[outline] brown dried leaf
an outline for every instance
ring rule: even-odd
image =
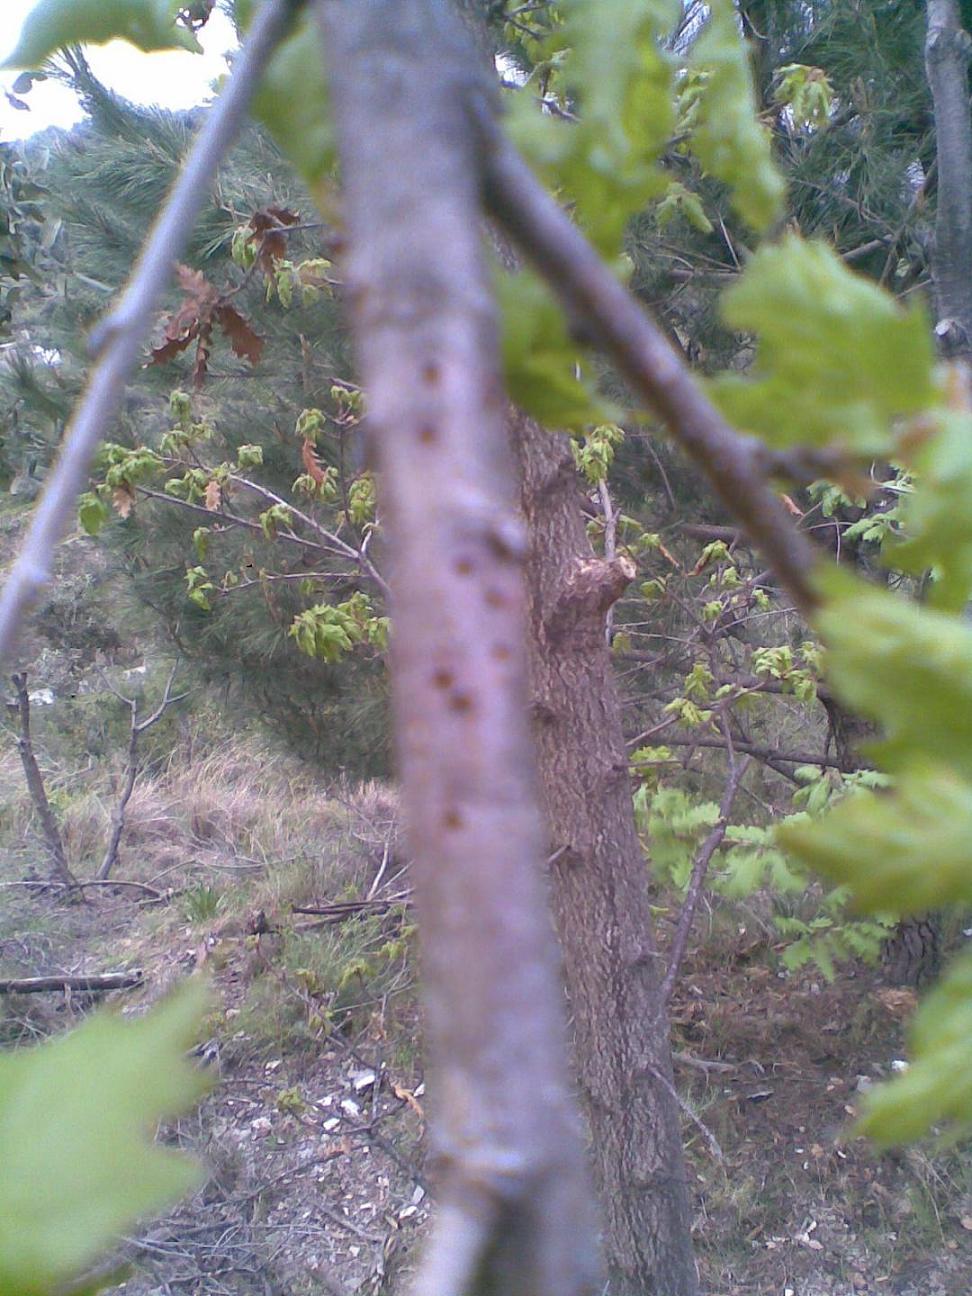
[[[187,298],[197,303],[200,308],[216,300],[218,294],[215,286],[210,283],[202,272],[180,263],[176,269],[176,277],[180,287]],[[185,308],[185,302],[180,309]]]
[[[168,336],[168,328],[166,338],[164,342],[150,351],[150,364],[157,364],[166,363],[174,359],[176,355],[185,350],[193,339],[196,332],[195,328],[192,328],[183,335]]]
[[[391,1088],[396,1098],[407,1103],[416,1113],[424,1123],[425,1117],[423,1107],[412,1091],[391,1081]]]
[[[117,512],[122,519],[126,519],[132,514],[135,503],[135,496],[131,487],[127,485],[120,485],[112,490],[112,503]]]
[[[205,507],[214,512],[220,508],[222,496],[220,483],[216,480],[212,478],[207,484],[204,495]]]
[[[249,360],[251,364],[257,364],[261,358],[264,346],[264,339],[255,332],[250,323],[242,313],[229,303],[223,303],[216,306],[215,316],[225,333],[235,354],[240,357]]]
[[[313,479],[319,487],[325,480],[325,474],[322,470],[314,452],[313,446],[310,440],[305,438],[303,442],[301,456],[304,469]]]
[[[254,212],[249,223],[258,241],[259,249],[257,258],[264,275],[272,275],[275,271],[276,262],[287,258],[287,238],[280,230],[282,226],[290,226],[299,222],[299,214],[281,206],[272,205]]]

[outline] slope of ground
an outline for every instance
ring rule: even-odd
[[[142,779],[133,798],[117,881],[140,885],[92,888],[83,906],[24,881],[39,852],[14,752],[0,757],[0,976],[142,968],[144,986],[113,996],[121,1012],[138,1012],[179,978],[202,968],[213,980],[217,999],[196,1053],[217,1083],[196,1114],[163,1134],[200,1154],[210,1169],[206,1187],[166,1219],[148,1224],[124,1244],[133,1271],[120,1289],[132,1296],[166,1292],[211,1296],[399,1291],[431,1203],[424,1168],[425,1111],[407,875],[398,838],[395,797],[382,786],[321,788],[313,771],[249,739],[217,739],[196,731]],[[831,985],[812,971],[782,975],[771,929],[757,908],[720,904],[703,924],[673,1004],[677,1073],[696,1200],[696,1239],[706,1296],[966,1296],[972,1264],[972,1170],[967,1149],[880,1156],[846,1131],[862,1091],[903,1057],[902,1027],[910,992],[882,990],[872,972],[849,968]],[[89,877],[113,808],[110,777],[53,779],[70,859]],[[91,996],[7,996],[1,1004],[3,1040],[11,1046],[72,1025],[91,1007]]]

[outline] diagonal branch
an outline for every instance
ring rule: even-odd
[[[14,647],[21,619],[50,577],[54,550],[66,531],[98,441],[106,435],[122,401],[125,381],[135,366],[151,325],[154,308],[188,239],[218,165],[235,138],[267,62],[301,0],[270,0],[260,7],[226,88],[209,114],[151,232],[118,306],[91,333],[90,350],[98,359],[76,413],[67,427],[61,454],[51,474],[17,558],[0,595],[0,661],[4,660]]]
[[[815,553],[766,482],[765,453],[758,442],[733,430],[720,414],[656,326],[540,183],[500,130],[490,106],[480,102],[473,110],[481,142],[485,202],[491,214],[541,271],[574,318],[581,319],[595,342],[614,359],[620,371],[668,426],[673,436],[703,470],[723,503],[741,523],[804,613],[818,602],[811,578]]]

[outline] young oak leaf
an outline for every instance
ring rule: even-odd
[[[856,908],[873,913],[915,914],[953,903],[968,905],[972,900],[972,785],[946,766],[933,762],[920,762],[904,770],[891,791],[879,794],[863,790],[848,796],[819,818],[796,817],[778,827],[777,839],[788,853],[830,880],[851,887]]]
[[[956,617],[918,605],[835,570],[827,570],[817,580],[827,600],[815,623],[827,648],[827,674],[835,692],[847,706],[880,724],[884,740],[870,749],[890,772],[898,772],[920,759],[948,764],[963,778],[972,782],[972,627]]]
[[[176,20],[185,0],[40,0],[26,16],[18,45],[2,66],[10,68],[35,68],[59,49],[72,44],[102,44],[117,38],[126,40],[145,51],[180,49],[201,53],[202,48],[192,31]]]
[[[923,1001],[909,1029],[909,1069],[890,1082],[876,1087],[867,1094],[856,1132],[867,1134],[883,1147],[906,1143],[927,1134],[933,1125],[945,1124],[953,1136],[968,1130],[972,1121],[972,950],[958,957],[935,988]]]
[[[267,128],[285,153],[299,170],[315,195],[320,196],[320,187],[331,168],[334,156],[334,145],[327,89],[321,55],[320,39],[306,5],[296,19],[291,32],[278,46],[268,64],[251,106],[253,113]],[[241,29],[249,28],[257,0],[235,0],[234,12]]]
[[[709,20],[693,51],[692,66],[705,71],[694,113],[695,126],[688,145],[708,173],[731,187],[733,207],[752,228],[762,232],[780,215],[785,192],[784,182],[772,159],[769,134],[758,121],[747,51],[738,28],[738,21],[731,0],[712,0]]]
[[[720,374],[709,388],[730,421],[779,448],[799,444],[843,446],[855,454],[888,453],[892,446],[892,420],[924,410],[936,400],[933,346],[924,313],[919,308],[903,311],[889,294],[847,268],[829,247],[790,235],[777,244],[761,247],[722,300],[722,314],[729,327],[758,335],[756,357],[749,374]]]
[[[34,1048],[16,1049],[0,1058],[0,1296],[47,1296],[63,1287],[136,1220],[170,1204],[200,1181],[199,1168],[179,1152],[157,1146],[150,1136],[158,1119],[187,1109],[209,1085],[205,1076],[184,1058],[207,1002],[204,985],[195,980],[145,1016],[129,1022],[107,1012],[96,1014],[81,1027]]]

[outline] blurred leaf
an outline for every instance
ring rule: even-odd
[[[952,1136],[966,1132],[972,1125],[972,950],[967,950],[957,959],[936,988],[923,1000],[909,1030],[910,1067],[895,1079],[868,1092],[857,1130],[874,1138],[882,1147],[902,1144],[927,1134],[933,1125],[946,1124]]]
[[[758,343],[751,375],[723,374],[714,380],[710,388],[727,417],[744,431],[755,433],[774,446],[835,444],[859,454],[887,453],[892,445],[890,424],[894,418],[922,411],[935,400],[933,344],[921,309],[903,311],[889,294],[847,269],[836,254],[822,243],[808,243],[791,234],[778,244],[762,247],[722,300],[723,317],[732,328],[757,334]]]
[[[205,1077],[183,1057],[205,1007],[206,991],[195,980],[143,1018],[125,1021],[108,1012],[99,1013],[78,1029],[36,1047],[13,1050],[0,1059],[0,1296],[43,1296],[66,1284],[137,1219],[167,1206],[199,1181],[199,1170],[186,1156],[150,1141],[157,1120],[188,1108],[208,1086]]]
[[[319,33],[306,6],[296,20],[291,34],[279,44],[268,65],[251,106],[252,112],[268,129],[314,191],[333,165],[334,145]],[[235,0],[235,15],[243,30],[250,25],[255,0]]]
[[[39,0],[26,17],[18,45],[2,66],[13,68],[35,68],[58,50],[68,45],[89,43],[102,44],[116,38],[127,40],[142,50],[184,49],[200,53],[202,49],[192,32],[176,20],[185,0]]]
[[[730,186],[733,205],[748,225],[762,232],[781,214],[786,185],[772,160],[769,132],[758,122],[747,49],[739,31],[735,10],[730,0],[712,0],[708,24],[695,45],[692,56],[692,67],[706,71],[696,101],[694,127],[687,143],[708,173]]]
[[[972,903],[972,786],[942,764],[928,763],[905,769],[893,790],[885,793],[859,792],[847,797],[819,819],[799,818],[780,825],[776,834],[781,845],[801,862],[832,880],[850,886],[857,908],[876,913],[916,914],[951,903]]]

